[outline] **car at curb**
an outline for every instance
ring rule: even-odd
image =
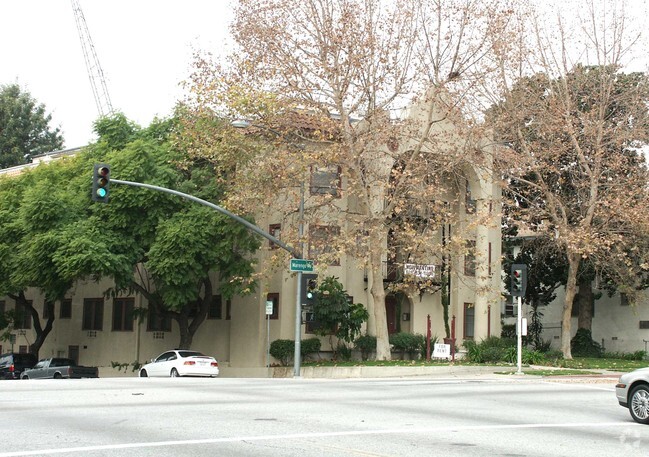
[[[98,378],[98,367],[79,366],[74,360],[67,358],[49,358],[41,360],[32,368],[24,370],[19,378],[23,380],[36,379],[70,379],[93,378]]]
[[[649,367],[645,367],[622,375],[615,387],[616,395],[619,405],[628,409],[633,420],[642,424],[649,424]]]
[[[215,377],[219,375],[219,369],[217,360],[213,357],[205,355],[197,351],[177,349],[164,352],[140,368],[139,373],[139,377],[169,377],[192,376]]]
[[[0,355],[0,379],[19,379],[24,370],[34,367],[37,362],[36,356],[30,353],[8,353]]]

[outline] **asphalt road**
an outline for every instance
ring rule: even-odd
[[[19,456],[222,456],[539,456],[632,456],[648,456],[649,427],[634,423],[625,409],[616,404],[613,384],[548,382],[530,377],[513,380],[508,378],[428,379],[421,378],[333,380],[297,379],[184,379],[114,378],[79,380],[6,381],[0,383],[1,438],[0,457]]]

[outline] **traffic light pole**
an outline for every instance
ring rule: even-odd
[[[523,375],[522,368],[522,297],[518,295],[517,300],[517,370],[516,375]]]
[[[302,293],[301,289],[302,285],[302,271],[298,271],[297,276],[295,322],[295,334],[294,357],[294,377],[300,377],[301,363],[301,336],[302,314],[301,297]],[[304,183],[302,180],[300,190],[299,223],[299,232],[300,254],[300,258],[304,258],[304,244],[303,240],[304,230]]]
[[[255,233],[267,239],[288,252],[295,258],[302,258],[302,254],[292,247],[287,245],[275,237],[243,218],[217,205],[194,196],[170,189],[149,184],[128,181],[115,179],[111,179],[110,182],[155,190],[171,194],[187,199],[211,208],[245,226]]]

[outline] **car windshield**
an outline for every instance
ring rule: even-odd
[[[201,353],[196,351],[179,351],[179,355],[184,358],[188,357],[199,356],[203,356],[205,355]]]
[[[36,363],[35,356],[32,354],[16,354],[14,357],[14,363],[19,364],[23,364],[25,365],[30,364],[32,365]]]

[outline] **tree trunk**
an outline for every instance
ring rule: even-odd
[[[32,314],[34,322],[34,328],[36,332],[36,338],[33,344],[31,345],[30,352],[39,358],[39,352],[47,337],[52,329],[55,318],[54,313],[54,304],[50,302],[45,305],[49,307],[48,312],[48,318],[44,328],[41,328],[40,321],[38,317],[38,313],[34,311]]]
[[[385,291],[383,281],[381,251],[378,247],[383,245],[382,231],[378,230],[374,230],[370,236],[371,240],[370,246],[372,246],[369,256],[369,263],[368,267],[372,278],[371,291],[374,304],[374,314],[375,320],[377,345],[376,350],[376,360],[390,360],[391,356],[385,304]]]
[[[579,312],[578,317],[578,328],[584,328],[582,329],[592,330],[592,320],[594,297],[592,286],[592,281],[589,279],[581,279],[578,283],[577,303]]]
[[[173,317],[177,322],[179,327],[180,337],[178,348],[181,349],[190,349],[193,341],[193,334],[189,330],[189,319],[187,315],[180,313]]]
[[[55,318],[54,313],[54,306],[52,302],[47,303],[48,311],[48,319],[44,328],[41,325],[40,317],[38,312],[29,302],[26,298],[23,290],[17,295],[8,295],[13,299],[24,309],[29,312],[32,319],[33,326],[36,336],[34,343],[30,345],[29,350],[38,360],[40,348],[41,348],[52,329]]]
[[[564,359],[572,359],[571,350],[571,322],[573,301],[576,294],[576,279],[580,261],[580,255],[575,253],[568,253],[568,276],[566,286],[566,293],[565,297],[562,317],[561,348]]]

